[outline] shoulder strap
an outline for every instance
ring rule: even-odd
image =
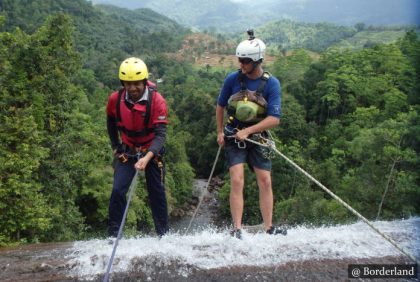
[[[259,95],[262,95],[263,92],[266,84],[269,79],[271,75],[270,73],[265,71],[262,76],[261,78],[262,80],[256,92],[258,96]]]
[[[240,89],[242,90],[246,90],[246,88],[247,90],[246,85],[244,81],[244,78],[245,76],[239,68],[238,73],[238,77],[240,84]]]
[[[145,128],[139,131],[136,131],[128,130],[123,126],[117,126],[117,127],[119,131],[124,133],[125,134],[129,137],[144,137],[149,135],[149,134],[154,130],[147,127],[148,124],[150,119],[151,103],[152,105],[153,94],[156,90],[153,88],[149,87],[149,94],[148,99],[146,103],[146,113],[144,122]],[[116,119],[117,123],[122,121],[121,114],[121,100],[124,90],[124,88],[118,91],[118,99],[116,105]],[[145,144],[150,141],[148,141],[143,144]]]
[[[152,103],[153,95],[156,90],[154,88],[150,87],[148,87],[149,93],[148,99],[146,105],[146,114],[144,122],[146,128],[150,120],[151,105]],[[124,88],[123,88],[118,91],[118,97],[116,105],[116,120],[117,122],[121,122],[122,121],[121,116],[121,111],[120,107],[122,95],[124,91]]]
[[[118,92],[118,96],[116,106],[116,120],[117,122],[121,122],[121,114],[120,105],[122,96],[124,89],[125,88],[121,88]]]
[[[145,128],[147,128],[150,120],[150,116],[151,108],[154,92],[156,91],[155,88],[149,86],[148,88],[149,94],[146,106],[146,115],[144,120],[144,124]]]

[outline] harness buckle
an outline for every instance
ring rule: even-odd
[[[147,148],[143,146],[139,146],[141,147],[133,147],[133,151],[137,152],[135,153],[139,153],[143,154],[147,152]]]
[[[141,157],[143,157],[147,152],[147,148],[143,147],[145,146],[142,146],[138,147],[132,147],[133,152],[135,152],[135,155],[138,161]]]
[[[118,157],[120,161],[124,163],[128,161],[129,158],[135,158],[139,159],[140,158],[147,153],[147,147],[143,146],[131,146],[127,144],[123,143],[123,147],[124,153],[120,154]]]
[[[125,163],[128,161],[128,158],[126,154],[124,153],[123,153],[119,155],[118,158],[120,162]]]

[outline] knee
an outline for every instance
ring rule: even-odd
[[[262,190],[271,190],[272,183],[271,181],[271,177],[264,177],[259,180],[259,188]]]
[[[237,191],[235,190],[240,190],[242,189],[244,184],[244,180],[243,177],[236,176],[232,176],[231,179],[231,189]]]

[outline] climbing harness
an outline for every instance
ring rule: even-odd
[[[234,142],[236,143],[239,149],[245,149],[246,147],[246,142],[244,141],[239,140],[234,137],[234,135],[240,130],[237,128],[233,128],[231,131],[228,127],[224,127],[226,128],[224,129],[232,135],[225,136],[228,138],[235,138]]]
[[[204,191],[208,191],[208,187],[210,182],[212,178],[213,173],[220,154],[221,148],[223,146],[219,146],[214,163],[209,177]],[[204,196],[202,193],[200,196],[200,200],[189,223],[189,224],[185,232],[185,234],[187,234],[196,215],[199,209],[204,198]]]
[[[118,160],[123,163],[125,163],[131,158],[135,158],[139,159],[142,156],[147,152],[147,148],[145,147],[139,146],[141,147],[136,147],[130,146],[124,143],[122,145],[122,152],[117,155]]]
[[[266,84],[271,75],[267,72],[264,72],[261,78],[261,82],[258,87],[256,91],[252,91],[248,89],[244,80],[246,76],[239,70],[238,78],[240,83],[240,91],[234,94],[229,98],[228,103],[227,112],[230,121],[235,119],[241,123],[248,124],[246,125],[254,124],[264,119],[267,115],[267,102],[262,94],[264,90]]]
[[[336,195],[321,183],[295,163],[279,151],[273,146],[271,144],[273,143],[260,143],[251,139],[247,138],[244,140],[261,146],[268,147],[272,146],[271,149],[280,156],[295,167],[297,169],[326,192],[344,206],[351,212],[364,222],[376,232],[380,235],[402,253],[407,256],[412,260],[417,263],[419,263],[415,257],[404,250],[398,246],[396,242],[391,238],[384,234],[378,229],[367,219],[354,209],[348,204]]]
[[[275,156],[274,150],[271,148],[275,148],[275,142],[274,142],[270,132],[268,131],[267,135],[268,133],[269,138],[264,137],[263,133],[255,133],[251,135],[250,139],[254,141],[253,143],[258,142],[255,144],[259,144],[261,143],[265,145],[266,146],[262,146],[262,154],[264,158],[269,159],[273,159]],[[238,128],[234,128],[231,130],[227,127],[225,127],[225,131],[229,133],[231,135],[226,135],[226,138],[230,138],[228,139],[234,138],[234,141],[237,145],[239,149],[244,149],[247,147],[246,142],[246,140],[239,140],[235,138],[235,134],[240,130]]]
[[[109,276],[114,259],[116,251],[119,241],[122,236],[122,234],[126,219],[130,202],[131,202],[132,196],[134,192],[137,183],[137,179],[139,174],[144,174],[144,172],[139,172],[137,169],[136,172],[130,185],[129,191],[129,195],[126,206],[124,211],[122,220],[119,228],[117,237],[114,242],[113,247],[112,253],[108,262],[107,269],[106,273],[104,277],[103,282],[108,282],[109,280]],[[137,157],[139,160],[140,154],[138,152]]]

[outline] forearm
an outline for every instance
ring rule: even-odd
[[[151,145],[148,150],[147,153],[138,160],[135,165],[135,169],[143,171],[145,169],[147,165],[154,157],[158,155],[164,144],[164,143],[166,136],[166,125],[164,124],[159,124],[155,127],[154,131],[155,135]]]
[[[268,130],[275,127],[279,125],[280,121],[280,119],[276,117],[272,116],[267,116],[266,118],[256,124],[246,128],[247,129],[243,129],[246,130],[247,134],[250,134],[262,132],[266,130]]]
[[[218,134],[223,132],[224,113],[224,108],[219,105],[217,105],[216,110],[216,118],[217,132]]]
[[[153,153],[153,156],[151,157],[158,155],[159,152],[162,148],[164,144],[166,137],[166,133],[167,129],[165,124],[159,124],[155,127],[154,132],[155,135],[151,145],[148,151],[152,153]]]

